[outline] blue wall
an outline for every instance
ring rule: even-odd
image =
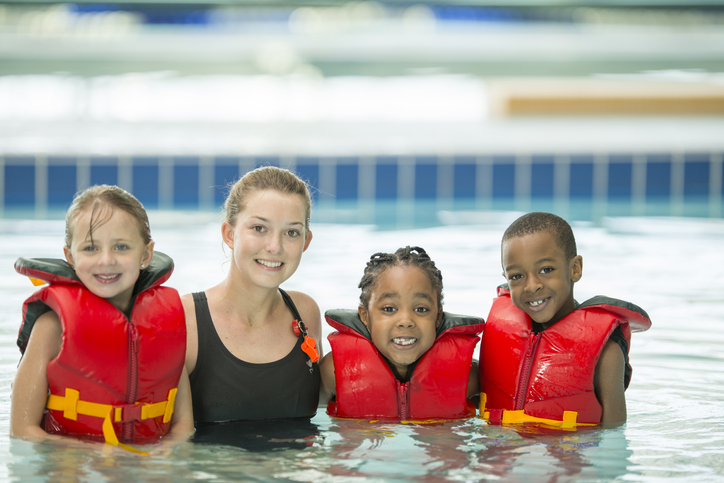
[[[560,211],[562,205],[572,217],[594,219],[600,215],[660,215],[722,217],[722,152],[698,152],[694,153],[652,153],[570,154],[498,155],[327,157],[227,156],[209,157],[187,156],[80,157],[66,156],[0,156],[0,207],[3,216],[30,211],[39,217],[66,209],[77,191],[93,184],[117,184],[133,192],[148,209],[216,210],[221,206],[228,185],[256,166],[269,164],[286,167],[296,172],[311,185],[316,207],[332,209],[363,202],[392,203],[412,201],[445,209],[538,210]]]

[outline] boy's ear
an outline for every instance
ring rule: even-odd
[[[583,263],[581,255],[578,255],[571,260],[571,279],[573,283],[577,282],[581,279],[582,275],[582,269]]]
[[[442,308],[443,307],[438,307],[438,314],[435,326],[436,330],[440,325],[444,314]]]
[[[368,312],[367,308],[362,305],[358,305],[358,312],[360,319],[367,329],[369,329],[368,320]]]

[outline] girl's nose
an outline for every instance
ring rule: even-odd
[[[113,250],[101,250],[101,254],[99,260],[99,264],[103,265],[104,266],[109,266],[115,264],[115,257],[112,251]]]
[[[402,309],[399,313],[399,318],[397,324],[398,327],[410,328],[415,326],[413,315],[411,311]]]

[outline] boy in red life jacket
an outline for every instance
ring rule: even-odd
[[[442,311],[442,275],[423,248],[409,246],[398,250],[394,254],[378,253],[371,257],[359,286],[362,290],[358,310],[330,310],[325,314],[327,322],[338,331],[329,335],[332,351],[325,356],[320,364],[323,387],[320,400],[329,401],[327,410],[330,415],[343,418],[408,421],[412,420],[457,419],[475,416],[476,408],[468,398],[478,394],[477,364],[471,359],[484,322],[478,318],[452,315]]]
[[[632,304],[599,295],[579,305],[574,299],[573,286],[581,279],[583,262],[577,252],[574,235],[569,224],[557,215],[535,212],[524,215],[510,225],[503,236],[501,249],[503,274],[508,284],[500,287],[490,312],[481,346],[480,373],[482,415],[492,423],[534,422],[564,428],[602,423],[616,425],[624,423],[627,415],[624,392],[630,380],[631,370],[628,360],[630,333],[649,329],[650,321],[646,312]]]

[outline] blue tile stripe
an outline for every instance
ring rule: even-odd
[[[92,184],[117,184],[131,191],[150,209],[216,209],[222,204],[230,184],[257,165],[287,166],[309,183],[316,205],[365,201],[404,201],[489,202],[489,208],[533,210],[553,200],[569,204],[602,202],[632,207],[630,214],[646,214],[648,202],[670,203],[672,208],[661,214],[692,215],[689,204],[707,205],[704,216],[722,217],[723,179],[723,152],[664,153],[552,153],[480,155],[464,154],[433,156],[257,156],[77,156],[45,155],[0,157],[0,214],[14,209],[31,210],[40,215],[67,208],[76,192]]]

